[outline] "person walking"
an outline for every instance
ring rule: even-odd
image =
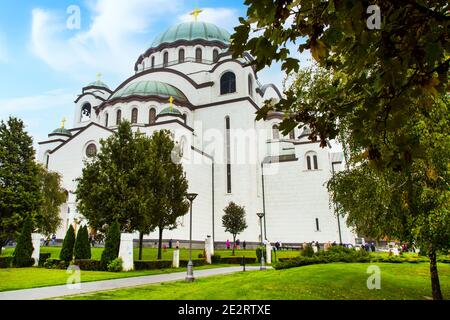
[[[244,239],[243,244],[243,249],[246,250],[246,242]]]
[[[230,248],[230,243],[229,239],[227,239],[226,243],[226,247],[228,251]]]
[[[51,240],[52,245],[55,245],[56,241],[56,236],[54,233],[52,236],[52,242]]]
[[[169,242],[169,249],[172,249],[172,239],[170,239]]]

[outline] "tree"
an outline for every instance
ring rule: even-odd
[[[275,60],[283,62],[282,68],[288,73],[299,70],[299,60],[291,57],[286,46],[299,39],[306,39],[305,43],[297,44],[299,51],[309,50],[320,68],[324,68],[329,74],[322,73],[305,87],[301,87],[302,80],[285,90],[285,96],[278,103],[268,102],[258,113],[257,119],[267,118],[269,113],[275,111],[285,113],[281,127],[284,134],[296,126],[308,125],[311,131],[309,138],[325,147],[328,139],[343,138],[354,168],[367,163],[376,181],[384,179],[390,183],[402,181],[397,190],[404,198],[385,199],[392,208],[398,208],[402,200],[408,208],[408,215],[402,210],[393,210],[396,214],[386,214],[386,234],[402,232],[392,230],[398,219],[412,219],[416,222],[409,235],[417,241],[431,246],[433,252],[445,246],[441,244],[447,233],[448,210],[440,203],[447,198],[448,186],[446,181],[449,159],[448,153],[439,151],[448,146],[441,132],[448,132],[447,118],[449,102],[447,93],[449,61],[448,52],[448,2],[435,0],[419,2],[405,0],[376,2],[383,16],[383,23],[379,29],[368,29],[368,2],[303,0],[246,0],[248,19],[240,19],[241,24],[232,37],[232,49],[237,57],[248,49],[255,57],[253,63],[258,71]],[[430,254],[430,266],[433,296],[436,300],[441,297],[434,257]],[[253,23],[261,34],[249,40]],[[434,195],[433,202],[424,196]],[[373,219],[375,212],[371,215],[367,219]]]
[[[49,171],[42,166],[39,166],[39,173],[41,185],[42,201],[39,211],[39,213],[36,217],[36,225],[40,233],[49,236],[55,233],[58,228],[61,224],[60,211],[60,207],[67,199],[68,194],[67,190],[63,189],[61,185],[61,177],[59,173]]]
[[[91,250],[89,241],[89,237],[88,233],[87,226],[82,226],[79,230],[76,237],[74,248],[74,259],[90,259],[91,257]]]
[[[172,161],[172,154],[175,144],[170,136],[170,132],[166,130],[163,130],[154,132],[150,139],[151,141],[151,162],[152,170],[146,185],[146,187],[153,196],[150,204],[149,202],[149,215],[151,218],[151,225],[158,228],[159,233],[158,254],[158,259],[162,259],[162,242],[163,230],[167,229],[171,230],[177,227],[177,219],[186,214],[189,208],[189,204],[185,197],[188,189],[188,183],[183,171],[182,165]]]
[[[447,106],[443,103],[438,103],[427,117],[411,117],[409,130],[415,133],[425,147],[423,156],[421,160],[415,159],[407,169],[402,171],[390,169],[380,170],[365,158],[353,157],[350,169],[336,174],[328,183],[328,188],[332,193],[334,202],[338,203],[347,218],[347,223],[361,233],[374,238],[382,238],[386,236],[410,243],[414,242],[420,247],[422,251],[427,253],[430,260],[430,274],[432,291],[434,299],[442,299],[436,259],[436,255],[440,250],[447,251],[450,247],[450,191],[448,183],[450,176],[449,164],[450,154],[450,117]]]
[[[67,262],[68,262],[72,261],[75,241],[75,231],[72,225],[70,225],[66,233],[62,246],[60,253],[60,260]]]
[[[275,110],[284,112],[283,130],[285,134],[296,125],[308,124],[311,130],[310,139],[315,140],[320,139],[321,145],[326,146],[328,139],[336,138],[342,130],[348,130],[353,143],[367,152],[367,157],[382,167],[400,168],[408,166],[414,158],[421,157],[421,146],[413,134],[402,129],[410,114],[432,109],[437,94],[446,94],[450,60],[448,56],[449,44],[448,38],[449,22],[448,15],[449,3],[443,0],[432,0],[421,2],[405,0],[376,2],[383,21],[379,29],[368,29],[368,21],[372,17],[366,13],[371,1],[273,0],[245,0],[248,7],[247,18],[240,18],[240,24],[232,38],[231,50],[235,58],[248,51],[256,57],[252,62],[258,71],[276,61],[281,61],[283,70],[288,74],[299,69],[299,60],[293,57],[287,47],[294,46],[300,53],[309,50],[316,62],[333,76],[333,86],[325,90],[315,106],[311,104],[304,106],[292,90],[287,90],[284,97],[276,105],[270,104],[258,111],[258,119],[267,117],[268,113]],[[398,138],[387,141],[389,135]],[[258,31],[256,36],[251,37],[251,32]]]
[[[90,160],[86,161],[81,177],[77,180],[78,184],[76,190],[78,209],[89,221],[89,225],[97,230],[102,230],[104,225],[110,225],[117,220],[123,232],[132,232],[136,230],[144,232],[150,232],[147,205],[148,195],[144,194],[143,186],[148,179],[149,171],[143,170],[142,166],[147,163],[144,157],[148,152],[144,153],[143,148],[146,144],[145,138],[139,132],[133,134],[129,122],[123,121],[115,133],[107,139],[101,141],[101,149],[97,156]]]
[[[105,242],[105,247],[102,253],[101,258],[101,263],[104,270],[106,270],[109,263],[118,257],[119,253],[120,245],[120,239],[121,235],[120,231],[120,227],[119,222],[115,221],[108,227]]]
[[[222,218],[222,222],[224,229],[225,227],[225,232],[231,233],[233,237],[233,247],[232,254],[234,257],[235,249],[235,243],[237,234],[241,233],[247,228],[247,224],[245,218],[245,211],[244,207],[238,205],[231,201],[224,210],[225,213]]]
[[[2,121],[0,123],[0,255],[1,253],[1,248],[6,245],[9,240],[17,237],[24,223],[25,218],[30,215],[33,217],[38,213],[42,199],[40,191],[40,184],[38,172],[38,167],[34,160],[35,153],[32,144],[32,139],[24,130],[24,125],[22,121],[16,118],[10,117],[6,123]]]
[[[31,236],[33,229],[31,217],[27,216],[24,221],[21,233],[17,242],[17,244],[13,254],[13,265],[16,267],[28,267],[32,266],[34,262],[32,258],[31,259],[34,248],[33,247]]]

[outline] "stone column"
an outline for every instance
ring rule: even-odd
[[[34,249],[33,250],[32,257],[34,260],[34,266],[38,266],[39,262],[40,248],[40,240],[42,235],[38,233],[33,233],[31,234],[32,238],[32,244]]]
[[[119,251],[119,258],[121,258],[123,262],[122,266],[124,271],[134,270],[133,244],[134,234],[130,233],[121,233],[121,239]]]
[[[212,255],[211,252],[211,236],[207,236],[207,239],[205,241],[205,251],[206,257],[205,257],[208,264],[210,264],[212,263],[211,256]]]
[[[172,267],[175,268],[179,268],[179,260],[180,262],[179,256],[180,258],[179,251],[180,253],[179,249],[175,249],[173,252],[173,260]]]
[[[269,241],[267,241],[265,242],[266,248],[266,264],[271,264],[271,259],[272,247]]]

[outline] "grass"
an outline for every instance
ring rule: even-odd
[[[6,291],[40,287],[66,284],[69,276],[66,270],[38,268],[33,267],[31,268],[16,268],[0,269],[0,291]],[[151,275],[175,272],[181,272],[186,271],[186,268],[173,269],[169,268],[167,269],[153,270],[133,271],[116,273],[112,272],[92,271],[81,271],[81,282],[87,282],[103,280]],[[195,267],[196,270],[212,268],[225,267],[231,265],[206,265],[208,266]]]
[[[157,248],[144,248],[143,253],[142,260],[157,260]],[[51,253],[51,258],[59,258],[61,247],[40,247],[40,253]],[[277,252],[277,258],[282,258],[295,257],[299,255],[299,250],[285,250]],[[242,257],[242,256],[251,257],[256,257],[256,250],[235,250],[235,256]],[[100,260],[103,248],[91,248],[91,259]],[[162,251],[162,260],[172,260],[173,256],[173,249],[167,249]],[[232,255],[232,250],[216,250],[214,253],[223,257],[228,257]],[[189,249],[180,249],[180,259],[185,260],[189,259]],[[14,250],[13,248],[2,249],[2,256],[9,256],[13,254]],[[203,253],[203,250],[194,249],[192,252],[192,257],[197,259],[199,254]],[[138,260],[138,248],[134,248],[134,256],[135,260]]]
[[[202,300],[249,300],[344,300],[384,300],[417,300],[428,299],[431,295],[431,289],[428,264],[399,264],[377,263],[381,270],[381,290],[367,290],[366,281],[370,275],[366,271],[370,264],[356,263],[333,263],[324,265],[312,265],[293,269],[244,272],[227,275],[196,279],[195,283],[187,283],[183,281],[164,283],[119,290],[99,292],[90,294],[68,297],[66,299],[76,299],[89,300],[93,299],[134,300],[183,300],[187,299]],[[446,264],[438,264],[442,292],[445,298],[450,299],[450,266]]]

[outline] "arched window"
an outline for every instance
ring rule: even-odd
[[[295,130],[293,129],[289,134],[289,139],[295,139]]]
[[[307,170],[318,170],[318,161],[317,154],[314,152],[311,151],[306,154],[306,160]]]
[[[109,114],[107,113],[106,112],[105,119],[105,127],[108,127]]]
[[[168,51],[164,52],[163,59],[163,67],[167,67],[168,65],[168,57],[169,59],[168,54],[168,52],[166,52]]]
[[[213,62],[217,62],[218,60],[219,51],[216,49],[214,49],[213,52]]]
[[[230,72],[226,72],[226,73],[222,75],[220,82],[220,93],[223,94],[231,93],[236,92],[236,78],[234,73]]]
[[[187,115],[185,112],[182,116],[183,118],[184,124],[187,124]]]
[[[121,122],[121,110],[117,110],[116,117],[116,125],[119,125]]]
[[[91,117],[91,105],[90,103],[85,103],[82,107],[81,109],[81,113],[80,122],[89,121]]]
[[[153,69],[155,65],[155,58],[156,57],[152,56],[151,61],[151,68]]]
[[[276,124],[272,126],[272,133],[273,139],[279,139],[280,137],[278,124],[277,126]]]
[[[202,63],[202,50],[201,48],[197,48],[195,52],[195,61],[198,63]]]
[[[226,169],[227,189],[227,193],[231,193],[232,192],[231,185],[231,171],[230,150],[230,118],[228,115],[225,119],[226,135]]]
[[[319,219],[317,218],[315,219],[316,227],[316,231],[320,231],[319,223]]]
[[[249,75],[248,78],[248,92],[251,97],[253,97],[253,80],[251,75]]]
[[[149,124],[154,124],[156,120],[156,110],[153,108],[152,107],[149,111]]]
[[[136,123],[138,122],[138,110],[137,108],[133,108],[132,111],[131,123],[135,124]]]
[[[185,51],[184,49],[180,49],[178,53],[178,59],[179,61],[177,62],[182,63],[185,61]]]
[[[88,145],[86,149],[86,156],[88,157],[92,157],[96,156],[97,152],[97,148],[95,144],[93,143],[92,143]]]

